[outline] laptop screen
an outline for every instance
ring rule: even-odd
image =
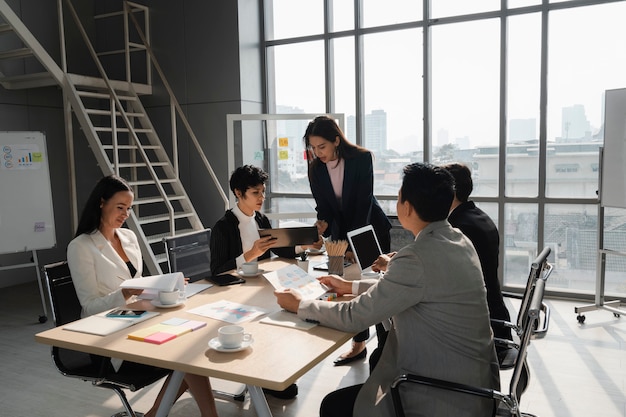
[[[361,270],[369,268],[378,257],[378,256],[382,254],[375,232],[371,225],[369,225],[355,230],[348,233],[348,236],[353,252]]]

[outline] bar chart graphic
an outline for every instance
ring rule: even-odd
[[[43,160],[43,153],[41,152],[36,144],[17,144],[15,145],[4,145],[2,148],[2,168],[11,170],[16,169],[39,169]]]

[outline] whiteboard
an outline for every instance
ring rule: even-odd
[[[0,170],[0,254],[31,251],[41,249],[48,249],[56,246],[56,236],[55,232],[48,156],[44,134],[40,132],[0,132],[0,147],[2,156]]]
[[[606,90],[605,97],[604,150],[603,155],[601,177],[601,190],[600,199],[602,206],[626,208],[626,94],[626,89]]]

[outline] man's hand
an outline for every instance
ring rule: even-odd
[[[344,279],[336,275],[329,275],[317,278],[320,283],[325,286],[331,291],[336,292],[337,296],[341,296],[352,293],[352,282]]]
[[[372,269],[375,273],[376,272],[386,271],[388,264],[391,259],[396,253],[397,252],[390,252],[392,253],[380,255],[374,262],[372,265]]]
[[[277,303],[284,309],[293,313],[297,313],[301,299],[301,295],[297,291],[289,289],[282,290],[275,290],[274,293],[277,299]]]

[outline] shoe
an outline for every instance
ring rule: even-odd
[[[340,356],[334,360],[334,364],[335,366],[339,366],[346,365],[352,362],[366,358],[367,354],[367,348],[365,348],[359,353],[351,357],[344,357]]]
[[[263,392],[277,398],[282,399],[292,399],[296,397],[298,393],[298,387],[296,384],[292,384],[286,389],[282,391],[278,391],[265,388],[263,388]]]

